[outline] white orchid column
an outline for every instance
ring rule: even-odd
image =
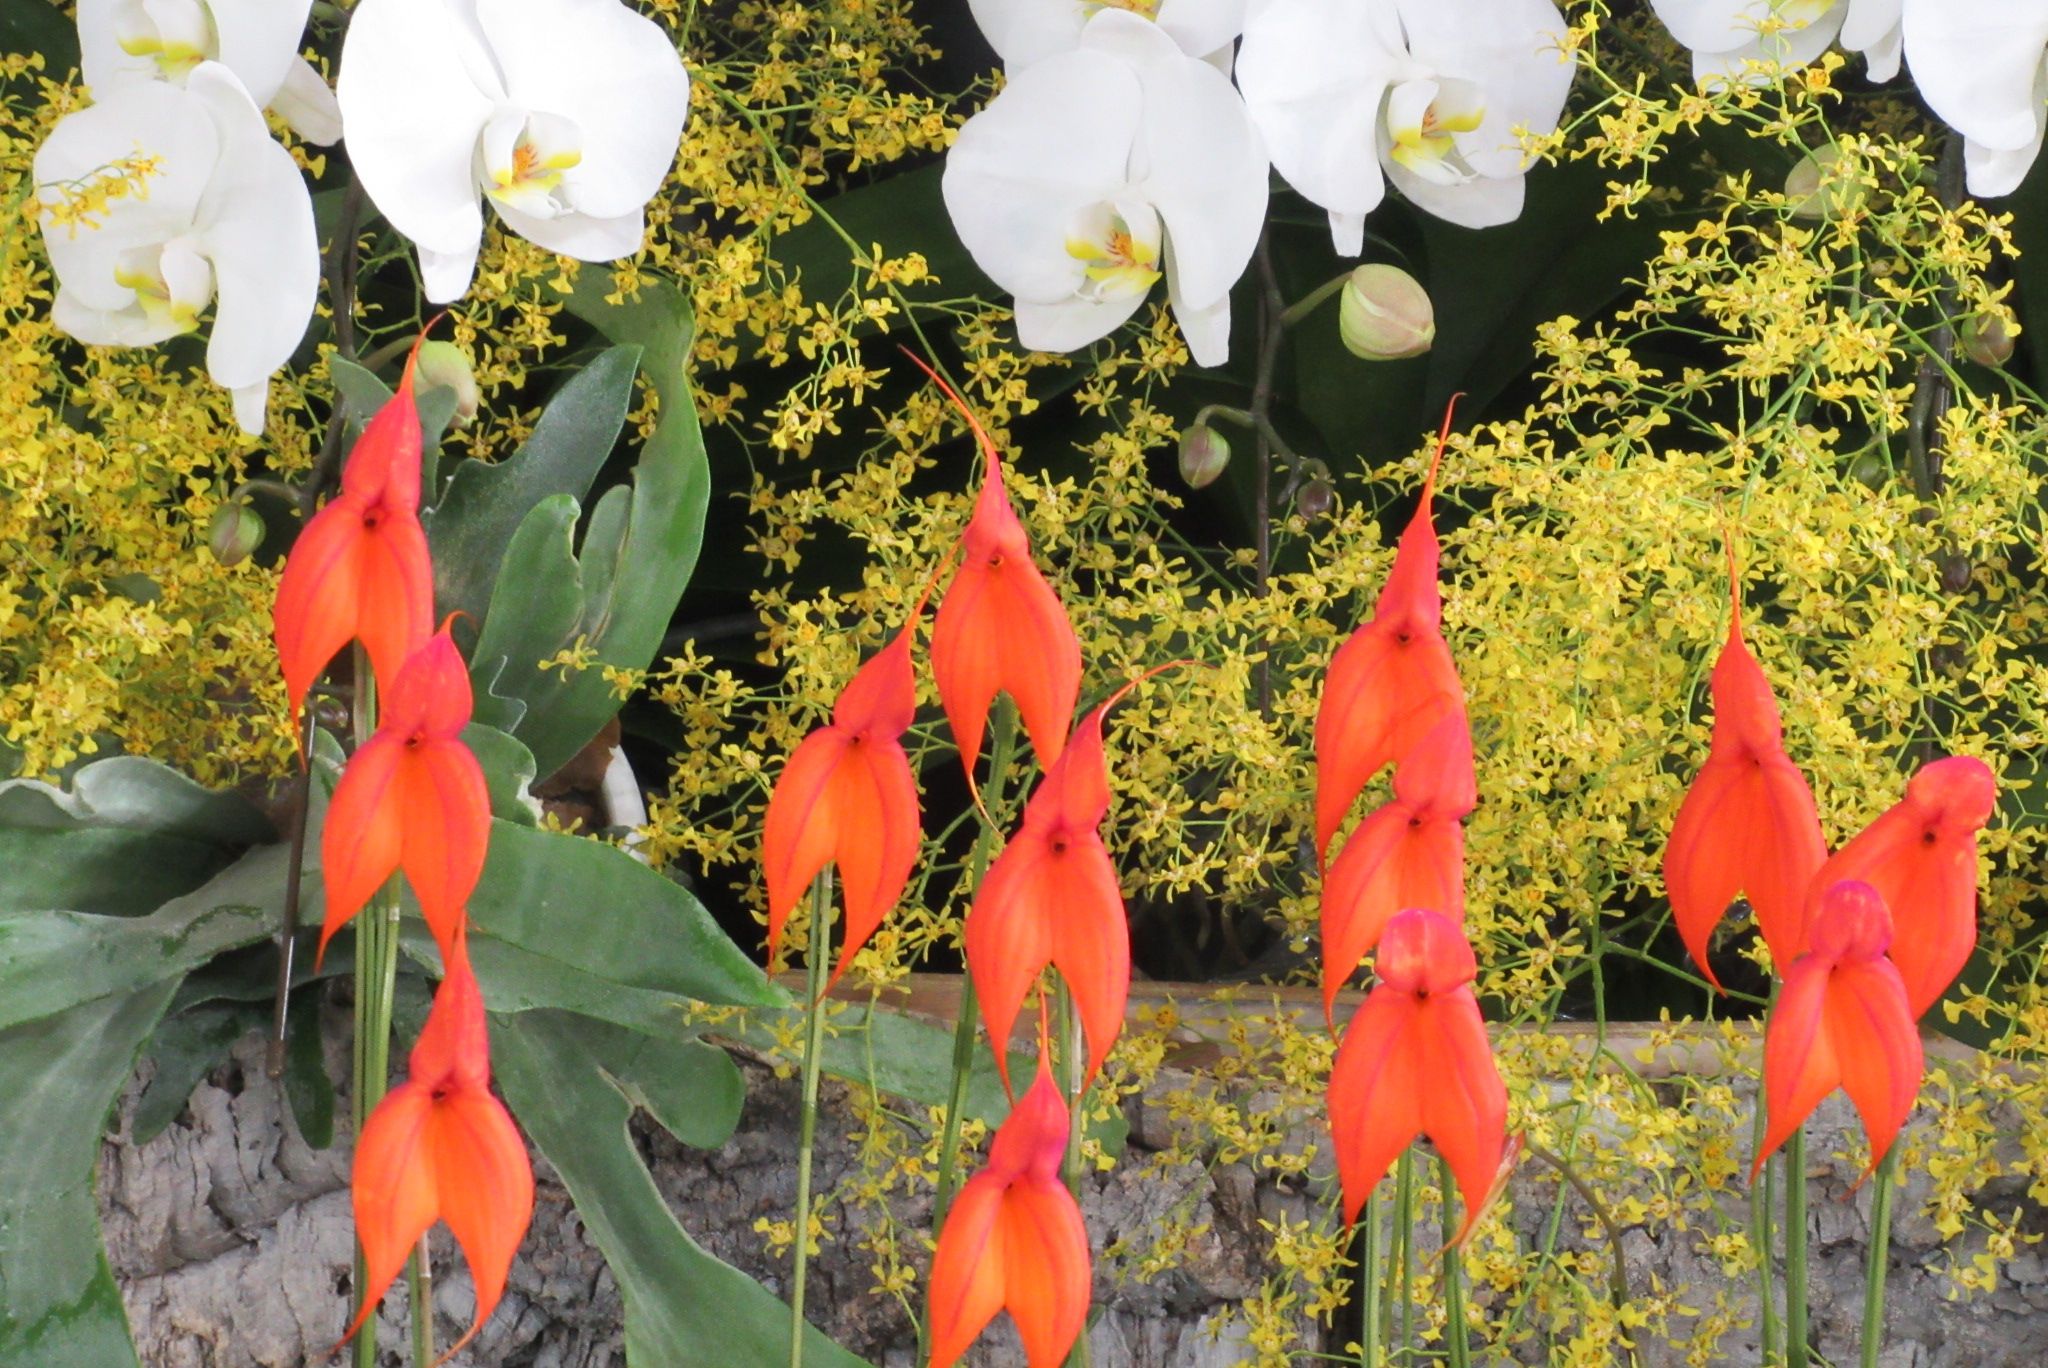
[[[417,246],[428,299],[446,303],[462,296],[472,277],[483,231],[481,202],[488,197],[509,229],[551,251],[593,262],[634,254],[644,237],[644,211],[675,158],[690,99],[687,73],[661,26],[614,0],[361,0],[351,21],[337,87],[353,166],[378,209]]]
[[[182,87],[160,82],[121,86],[96,104],[68,115],[54,128],[35,159],[44,239],[59,282],[51,314],[58,328],[90,345],[146,346],[198,329],[207,306],[215,307],[206,360],[211,379],[232,392],[237,421],[247,433],[262,431],[269,376],[287,361],[305,332],[317,295],[319,263],[312,208],[305,184],[289,154],[271,139],[260,110],[227,67],[207,61],[193,68]],[[155,163],[142,193],[107,199],[105,213],[83,217],[62,211],[73,194],[139,153]]]
[[[2041,150],[2048,99],[2048,0],[1905,0],[1903,23],[1906,60],[1923,98],[1938,116],[1964,136],[1967,183],[1972,194],[1991,198],[2016,191]]]
[[[1217,68],[1188,55],[1157,24],[1121,10],[1105,8],[1088,21],[1075,49],[1046,57],[1013,75],[1005,89],[965,124],[947,158],[942,191],[957,232],[981,269],[1014,297],[1019,341],[1036,350],[1069,351],[1104,337],[1133,316],[1163,274],[1176,318],[1198,365],[1221,365],[1229,353],[1229,293],[1254,252],[1266,210],[1268,162],[1240,98]]]

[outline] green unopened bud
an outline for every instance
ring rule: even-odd
[[[1880,491],[1891,481],[1892,471],[1888,461],[1874,453],[1867,452],[1856,459],[1851,466],[1851,477],[1872,491]]]
[[[1867,187],[1855,172],[1854,163],[1844,164],[1840,150],[1831,144],[1808,152],[1787,174],[1784,189],[1791,213],[1798,218],[1814,220],[1834,220],[1859,207],[1867,197]]]
[[[1986,367],[2001,368],[2010,360],[2014,351],[2014,340],[2002,314],[1987,311],[1975,315],[1964,321],[1960,331],[1962,350],[1970,360]]]
[[[458,425],[466,425],[475,419],[479,409],[480,394],[468,356],[455,343],[430,339],[419,346],[418,381],[424,387],[440,387],[452,390],[456,397],[455,420]]]
[[[1328,480],[1312,479],[1302,484],[1294,495],[1294,511],[1305,520],[1313,522],[1329,515],[1335,504],[1335,488]]]
[[[1436,333],[1431,299],[1417,280],[1403,269],[1387,264],[1368,264],[1356,268],[1342,289],[1340,303],[1340,332],[1344,346],[1354,355],[1366,360],[1393,360],[1418,356],[1430,350]]]
[[[266,533],[265,523],[245,501],[234,499],[219,506],[211,517],[208,528],[209,548],[217,563],[225,567],[234,566],[249,558],[261,545]]]
[[[1231,457],[1231,446],[1222,435],[1204,422],[1196,421],[1184,430],[1180,439],[1178,461],[1181,476],[1191,489],[1205,488],[1220,477],[1228,465]]]

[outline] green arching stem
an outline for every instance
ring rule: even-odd
[[[1874,1176],[1873,1206],[1868,1250],[1860,1351],[1860,1368],[1876,1368],[1883,1342],[1884,1292],[1889,1259],[1890,1229],[1898,1150],[1896,1138]]]
[[[790,1368],[801,1367],[806,1327],[804,1312],[810,1223],[812,1168],[825,1006],[821,999],[829,953],[829,934],[832,911],[832,879],[829,865],[813,883],[810,935],[806,964],[806,1031],[801,1067],[802,1091],[792,1280],[789,1359]]]
[[[1360,1215],[1360,1243],[1358,1285],[1361,1313],[1360,1340],[1362,1368],[1377,1368],[1381,1360],[1379,1302],[1381,1278],[1378,1230],[1380,1205],[1376,1189],[1367,1196]]]
[[[1452,1199],[1455,1183],[1448,1161],[1439,1156],[1438,1167],[1442,1212],[1444,1293],[1446,1300],[1446,1336],[1449,1368],[1469,1368],[1470,1360],[1469,1336],[1466,1321],[1464,1300],[1462,1254],[1452,1243],[1458,1233],[1459,1219]]]
[[[1396,1210],[1394,1218],[1397,1224],[1400,1249],[1400,1310],[1401,1358],[1406,1362],[1415,1351],[1415,1248],[1414,1233],[1416,1196],[1413,1151],[1412,1144],[1398,1159],[1396,1173]]]
[[[1786,1252],[1785,1360],[1789,1368],[1807,1368],[1809,1361],[1808,1330],[1807,1245],[1807,1192],[1804,1125],[1794,1131],[1786,1147],[1786,1187],[1784,1204]]]
[[[1280,316],[1280,327],[1291,328],[1304,320],[1319,306],[1332,295],[1338,292],[1351,279],[1352,271],[1348,269],[1332,279],[1317,287],[1301,299],[1286,307]]]

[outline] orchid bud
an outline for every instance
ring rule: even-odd
[[[1222,475],[1231,458],[1231,449],[1227,440],[1213,428],[1198,419],[1183,431],[1180,441],[1178,463],[1181,476],[1191,489],[1203,489]]]
[[[1793,217],[1812,220],[1834,220],[1859,207],[1867,196],[1866,186],[1854,175],[1852,167],[1843,165],[1840,150],[1833,146],[1824,146],[1807,153],[1787,174],[1784,191]]]
[[[1322,479],[1312,479],[1301,485],[1294,495],[1294,512],[1306,520],[1312,522],[1327,516],[1333,509],[1335,502],[1335,489],[1331,483]]]
[[[1354,355],[1367,360],[1398,360],[1421,355],[1431,349],[1435,334],[1433,305],[1426,291],[1408,272],[1389,264],[1368,264],[1356,268],[1342,289],[1340,303],[1340,332],[1343,345]]]
[[[248,503],[239,498],[219,505],[209,521],[208,531],[209,548],[216,562],[224,567],[232,567],[247,559],[262,545],[266,532],[265,524]]]
[[[1992,311],[1983,311],[1965,320],[1959,332],[1963,354],[1977,364],[1992,368],[2002,368],[2013,356],[2014,342],[2003,315]]]
[[[455,423],[465,427],[478,415],[480,399],[479,390],[468,356],[455,343],[430,339],[419,347],[418,372],[420,383],[426,388],[439,387],[450,389],[456,395]]]

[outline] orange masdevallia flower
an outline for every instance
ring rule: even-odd
[[[1394,799],[1365,818],[1349,837],[1325,877],[1321,899],[1322,977],[1326,1019],[1334,1020],[1334,1000],[1341,987],[1378,942],[1389,920],[1404,907],[1430,907],[1461,923],[1465,907],[1462,821],[1477,803],[1469,727],[1461,707],[1443,717],[1436,728],[1416,746],[1394,774]]]
[[[1054,1368],[1063,1363],[1086,1323],[1091,1283],[1089,1246],[1081,1212],[1060,1174],[1069,1134],[1069,1114],[1042,1054],[1037,1078],[997,1130],[986,1165],[965,1183],[949,1209],[934,1255],[928,1295],[928,1322],[932,1344],[929,1368],[951,1368],[998,1312],[1007,1308],[1022,1338],[1029,1368]]]
[[[1769,683],[1746,644],[1741,627],[1739,585],[1730,548],[1731,609],[1730,629],[1710,679],[1715,714],[1709,754],[1678,810],[1664,855],[1663,875],[1675,922],[1695,965],[1718,990],[1720,985],[1706,954],[1712,932],[1737,894],[1747,895],[1759,929],[1780,972],[1800,953],[1808,885],[1827,856],[1812,789],[1784,749],[1779,711]]]
[[[1899,970],[1916,1020],[1940,998],[1967,963],[1976,943],[1977,833],[1990,818],[1996,802],[1996,782],[1987,764],[1973,756],[1956,756],[1928,763],[1908,782],[1905,796],[1827,860],[1813,877],[1808,894],[1808,916],[1818,918],[1821,902],[1834,884],[1857,879],[1873,887],[1891,913],[1892,926],[1890,957]]]
[[[369,420],[343,467],[340,492],[306,523],[286,559],[273,607],[274,635],[296,729],[305,694],[337,652],[354,639],[363,643],[379,685],[389,689],[407,660],[433,632],[433,575],[427,542],[419,517],[422,435],[414,399],[417,341],[396,394]]]
[[[1786,968],[1783,988],[1767,1020],[1764,1080],[1768,1127],[1750,1170],[1753,1179],[1771,1153],[1795,1132],[1822,1099],[1839,1086],[1847,1093],[1863,1120],[1871,1145],[1869,1173],[1880,1163],[1910,1113],[1921,1082],[1924,1063],[1922,1045],[1901,972],[1886,953],[1892,942],[1893,920],[1881,895],[1867,882],[1852,880],[1835,882],[1824,891],[1810,934],[1811,948]]]
[[[1372,619],[1348,638],[1331,659],[1315,724],[1317,853],[1320,859],[1361,791],[1386,764],[1397,764],[1450,713],[1463,713],[1463,688],[1440,630],[1439,549],[1431,512],[1434,481],[1450,429],[1451,413],[1447,412],[1417,509],[1399,541],[1393,566],[1377,600]]]
[[[402,869],[445,956],[449,951],[485,861],[490,831],[490,800],[482,768],[460,734],[471,718],[473,698],[468,672],[445,625],[412,655],[384,697],[379,728],[350,759],[335,789],[322,834],[322,863],[327,903],[319,951],[396,870]]]
[[[1506,1097],[1472,987],[1478,966],[1460,927],[1437,912],[1410,908],[1389,920],[1374,957],[1378,982],[1347,1028],[1330,1074],[1328,1106],[1347,1223],[1355,1222],[1369,1194],[1397,1157],[1419,1134],[1427,1137],[1449,1165],[1464,1201],[1465,1215],[1457,1240],[1463,1240],[1484,1208],[1506,1155]]]
[[[408,1077],[373,1108],[358,1139],[351,1180],[354,1216],[366,1268],[361,1310],[343,1338],[352,1338],[436,1219],[447,1223],[470,1265],[477,1306],[471,1327],[442,1358],[453,1354],[474,1337],[500,1301],[512,1261],[532,1218],[534,1182],[526,1148],[508,1111],[491,1091],[484,1003],[468,961],[465,937],[458,935],[450,948],[446,974],[409,1061]]]
[[[897,636],[858,670],[835,702],[832,721],[809,734],[790,755],[771,793],[764,820],[762,861],[768,896],[768,948],[771,962],[777,957],[783,928],[805,890],[830,861],[838,866],[845,917],[844,947],[827,983],[828,991],[898,901],[912,871],[921,839],[921,817],[915,779],[899,738],[914,719],[916,698],[910,645],[925,602],[921,597]]]

